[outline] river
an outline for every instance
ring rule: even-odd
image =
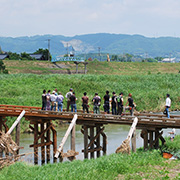
[[[107,136],[107,143],[108,141],[107,148],[107,155],[110,154],[114,153],[115,151],[127,137],[130,127],[130,126],[125,125],[107,124],[109,125],[105,125],[105,129],[104,131]],[[21,158],[22,160],[27,162],[31,164],[32,162],[33,164],[33,148],[29,148],[29,144],[33,144],[33,138],[34,140],[33,134],[21,134],[20,141],[20,146],[24,147],[25,148],[20,150],[20,154],[25,153],[30,153],[30,154],[26,156]],[[80,125],[76,125],[76,151],[80,153],[76,157],[76,159],[83,160],[84,154],[82,153],[82,149],[84,148],[83,142],[84,144],[83,135],[80,130],[81,128],[81,126]],[[56,126],[57,134],[57,139],[58,147],[68,127],[68,125],[63,125],[65,126],[57,127]],[[141,137],[140,136],[140,130],[136,130],[136,143],[137,148],[142,147],[143,147],[143,141]],[[64,146],[63,151],[66,152],[70,149],[70,138],[68,138]],[[168,136],[168,131],[171,131],[171,129],[163,129],[163,136]],[[176,134],[180,134],[180,130],[176,130]],[[52,157],[52,153],[51,151],[51,155]],[[68,159],[64,159],[65,161]]]

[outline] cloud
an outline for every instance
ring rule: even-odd
[[[42,0],[1,0],[1,13],[0,11],[1,19],[1,24],[3,28],[0,29],[0,36],[19,36],[24,35],[47,34],[56,34],[69,35],[105,32],[113,33],[136,34],[141,34],[149,36],[157,32],[162,35],[167,35],[174,34],[174,29],[179,29],[180,9],[180,0],[106,0]],[[165,27],[167,23],[171,27]]]

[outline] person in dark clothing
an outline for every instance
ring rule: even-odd
[[[47,98],[46,94],[46,90],[43,90],[42,99],[42,109],[40,110],[46,110]]]
[[[109,115],[109,107],[110,109],[109,102],[110,96],[109,95],[109,91],[106,91],[106,93],[103,99],[104,99],[104,107],[103,105],[105,114],[108,113]]]
[[[75,95],[75,93],[74,91],[70,97],[70,98],[71,111],[72,113],[74,109],[74,112],[77,112],[76,101],[77,99]]]
[[[94,113],[99,114],[100,114],[100,105],[101,99],[98,95],[98,93],[95,93],[95,95],[92,101],[93,101],[94,105],[93,110]]]
[[[85,109],[88,114],[89,112],[89,107],[88,103],[89,99],[86,92],[84,92],[84,96],[82,97],[82,101],[83,113],[85,113]]]
[[[115,91],[114,93],[113,91],[112,96],[113,94],[111,103],[112,107],[112,114],[115,115],[117,114],[116,107],[116,103],[117,103],[116,99],[117,97]]]
[[[130,92],[128,96],[128,102],[127,100],[126,107],[129,102],[129,107],[125,109],[128,109],[130,112],[131,116],[133,116],[134,102],[132,96],[132,95]]]
[[[118,110],[117,114],[120,115],[122,115],[123,109],[123,92],[121,92],[117,98],[116,101],[117,99],[117,104]]]

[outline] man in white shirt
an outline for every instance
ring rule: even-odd
[[[56,100],[57,96],[55,96],[55,92],[56,93],[54,90],[51,96],[50,94],[51,107],[51,112],[52,110],[56,111]]]
[[[167,118],[170,118],[169,109],[171,105],[171,101],[170,96],[169,94],[165,95],[167,96],[166,101],[165,107],[166,109],[167,114]]]

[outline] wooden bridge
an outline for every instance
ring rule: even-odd
[[[22,110],[26,111],[25,115],[25,119],[30,122],[29,128],[34,131],[34,142],[29,146],[34,148],[34,163],[37,164],[38,162],[38,153],[39,147],[41,152],[41,159],[42,163],[50,161],[50,147],[53,146],[53,154],[54,162],[58,160],[54,157],[57,150],[57,133],[52,121],[57,120],[69,122],[73,119],[74,113],[66,112],[42,111],[40,107],[19,106],[11,105],[0,105],[0,130],[2,131],[4,126],[5,133],[8,131],[8,127],[6,124],[6,117],[18,117]],[[106,154],[107,144],[107,138],[104,129],[105,129],[104,125],[109,124],[113,124],[130,125],[133,123],[134,117],[127,114],[122,117],[118,115],[103,114],[83,113],[80,110],[76,113],[78,117],[76,123],[83,126],[81,130],[84,136],[84,148],[82,151],[84,154],[84,158],[92,158],[99,157]],[[142,130],[141,135],[143,139],[144,145],[144,149],[153,148],[159,148],[159,139],[164,143],[165,141],[162,135],[163,134],[162,129],[165,128],[180,128],[180,116],[176,115],[171,115],[170,119],[166,118],[165,115],[156,114],[150,113],[137,113],[133,114],[138,118],[138,123],[136,127]],[[61,160],[63,156],[64,157],[68,157],[73,159],[77,152],[75,152],[75,126],[71,132],[71,149],[74,153],[73,155],[72,152],[62,153]],[[135,151],[136,149],[136,136],[135,130],[131,140],[132,144],[132,150]],[[16,142],[19,146],[20,136],[20,125],[18,125],[16,129]]]

